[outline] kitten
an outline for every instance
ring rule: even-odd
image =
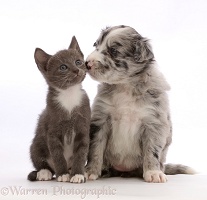
[[[68,49],[57,52],[56,54],[52,56],[47,54],[43,50],[38,48],[35,50],[34,57],[38,68],[44,77],[48,85],[47,103],[45,109],[40,116],[36,130],[36,133],[30,148],[30,153],[33,164],[37,171],[31,172],[28,176],[28,180],[33,181],[37,180],[42,181],[51,180],[55,173],[57,181],[62,182],[80,183],[85,182],[84,173],[84,167],[86,163],[89,145],[89,137],[90,117],[91,113],[90,108],[89,99],[81,84],[85,77],[86,72],[83,55],[79,47],[77,40],[74,36]],[[69,169],[71,173],[69,175]]]

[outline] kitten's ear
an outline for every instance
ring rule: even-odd
[[[47,67],[46,69],[48,61],[51,57],[52,56],[48,54],[41,49],[40,48],[36,48],[34,54],[35,61],[39,70],[42,72],[46,72],[47,71]]]
[[[77,37],[73,36],[71,42],[71,44],[70,44],[68,49],[76,49],[83,57],[83,54],[80,48],[76,38]]]
[[[154,58],[154,54],[153,54],[151,46],[148,41],[148,40],[144,38],[139,40],[136,43],[136,48],[134,56],[136,62],[143,62]]]

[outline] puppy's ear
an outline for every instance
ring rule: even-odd
[[[68,49],[75,49],[83,56],[84,56],[80,48],[76,38],[77,37],[73,36],[70,44]]]
[[[107,26],[100,31],[103,32],[111,28],[111,26]]]
[[[151,46],[148,42],[148,40],[144,39],[140,39],[142,40],[138,40],[136,43],[136,47],[134,57],[136,62],[142,62],[153,59],[154,58],[154,54],[153,54]]]
[[[47,71],[47,64],[49,60],[51,57],[52,56],[48,54],[41,49],[40,48],[36,48],[34,54],[35,61],[39,70],[43,73]]]

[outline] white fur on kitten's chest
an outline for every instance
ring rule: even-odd
[[[63,154],[67,164],[67,168],[70,169],[72,167],[73,161],[73,157],[74,143],[75,133],[73,130],[72,133],[70,140],[70,143],[68,143],[68,139],[67,136],[64,136],[64,141],[63,145],[64,147]],[[51,157],[50,156],[47,160],[47,161],[52,169],[55,170],[54,163]]]
[[[63,154],[67,163],[67,168],[70,169],[72,167],[73,159],[74,141],[75,133],[73,130],[70,143],[68,145],[68,140],[66,135],[64,138],[64,150]]]
[[[71,112],[75,107],[80,105],[82,100],[83,95],[83,91],[81,89],[81,84],[80,84],[70,87],[69,88],[64,90],[58,89],[59,93],[56,99],[61,106],[68,111]]]

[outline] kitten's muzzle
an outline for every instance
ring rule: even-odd
[[[73,69],[72,73],[73,71],[73,73],[78,75],[80,72],[80,70],[78,69]]]

